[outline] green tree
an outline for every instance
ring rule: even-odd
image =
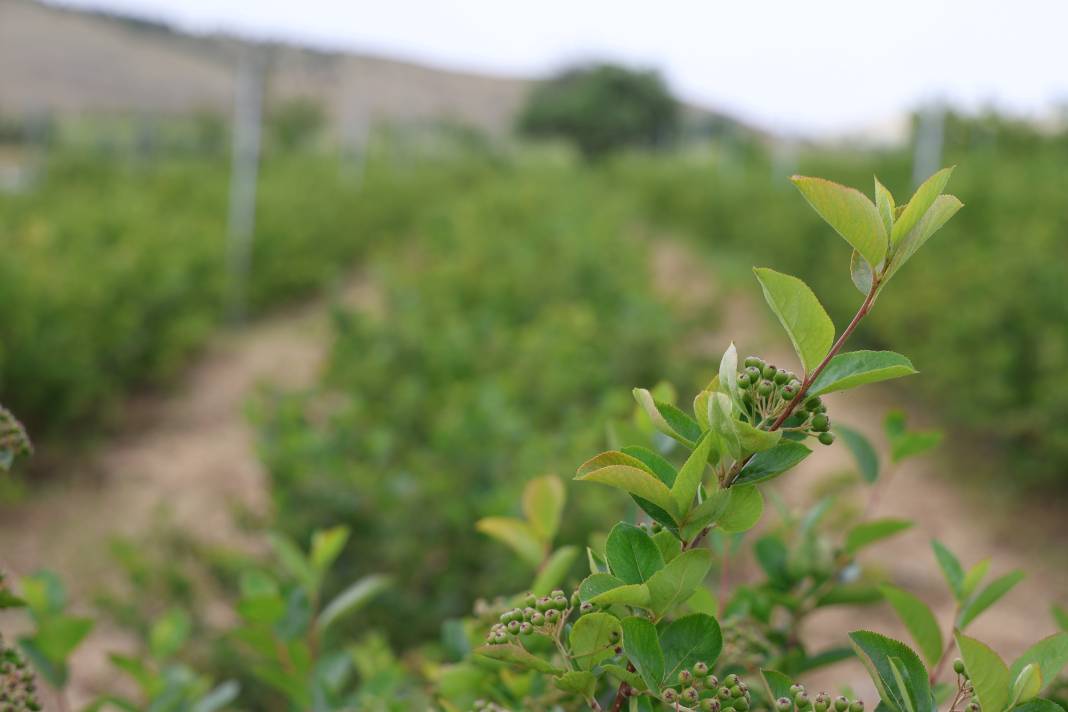
[[[678,106],[659,74],[652,71],[639,71],[612,65],[602,64],[568,69],[534,89],[520,115],[518,124],[521,132],[533,137],[561,137],[575,144],[587,158],[596,158],[626,146],[635,145],[652,146],[662,144],[673,136],[678,126]]]

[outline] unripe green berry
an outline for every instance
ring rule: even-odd
[[[703,678],[707,676],[709,671],[709,668],[706,662],[701,661],[697,661],[694,665],[692,670],[695,676]]]
[[[544,614],[536,610],[530,617],[530,621],[532,625],[537,626],[541,626],[544,622]]]
[[[789,712],[793,709],[793,704],[790,699],[785,697],[781,697],[776,700],[775,707],[778,712]]]
[[[737,686],[741,681],[740,677],[736,674],[732,673],[725,677],[724,681],[724,685],[730,687]]]
[[[828,432],[821,432],[818,437],[819,442],[824,445],[830,445],[834,443],[835,437],[834,433]]]
[[[681,692],[682,700],[688,704],[696,704],[700,699],[698,690],[693,687],[688,687]]]
[[[553,598],[562,597],[566,596],[565,595],[564,591],[560,589],[556,589],[550,592],[550,596]]]
[[[715,698],[707,698],[701,702],[701,709],[705,712],[720,712],[721,706],[720,701]]]
[[[732,698],[740,698],[744,696],[744,692],[740,686],[735,685],[731,687],[729,689]]]
[[[520,623],[520,634],[524,636],[528,636],[532,634],[534,629],[531,623],[527,622]]]
[[[745,698],[739,698],[735,699],[732,706],[738,712],[747,712],[750,707],[749,701]]]
[[[790,380],[790,376],[789,372],[783,369],[777,369],[774,375],[773,379],[776,384],[781,385],[785,384]]]
[[[560,615],[560,611],[554,608],[551,608],[545,611],[544,615],[547,622],[552,623],[558,619]]]
[[[828,708],[828,703],[824,701],[820,701],[817,697],[817,701],[814,704],[814,708],[815,712],[827,712]]]
[[[756,356],[749,356],[744,359],[743,364],[747,369],[751,367],[760,368],[762,369],[764,365],[764,361],[760,358]]]
[[[773,380],[778,370],[775,366],[770,364],[766,364],[762,369],[762,375],[764,379]]]
[[[525,597],[524,602],[525,607],[529,608],[533,608],[536,604],[538,599],[536,595],[532,593],[528,593]]]
[[[556,609],[560,611],[566,610],[568,606],[568,600],[563,594],[553,597],[553,604]]]
[[[797,389],[791,385],[787,384],[780,389],[780,393],[783,399],[787,401],[792,401],[797,394]]]
[[[806,690],[803,685],[797,684],[793,684],[789,689],[791,695],[794,696],[798,693]]]
[[[672,688],[665,688],[661,693],[661,699],[665,702],[670,704],[676,702],[678,699],[678,695],[676,691]]]
[[[725,701],[732,699],[731,691],[729,687],[725,686],[721,686],[717,692],[719,698]]]
[[[956,674],[961,675],[965,673],[965,667],[962,659],[958,658],[953,661],[953,669]]]
[[[570,599],[570,607],[574,608],[578,608],[582,602],[578,591],[574,591]]]
[[[834,699],[834,707],[837,712],[847,712],[850,702],[845,696],[840,696]]]
[[[740,389],[745,389],[749,388],[752,383],[752,380],[747,372],[741,372],[737,378],[737,384]]]
[[[757,393],[762,396],[766,396],[771,394],[774,389],[774,385],[772,381],[766,379],[759,382],[756,389]]]
[[[688,670],[684,669],[679,672],[678,676],[678,680],[681,685],[689,685],[693,680],[693,674]]]
[[[746,376],[748,375],[751,385],[757,384],[763,377],[762,372],[762,368],[754,366],[745,369]]]
[[[514,635],[518,634],[521,626],[520,622],[513,620],[507,624],[507,629],[509,634]]]
[[[864,704],[862,700],[856,700],[851,703],[849,708],[849,712],[864,712]]]
[[[596,608],[593,603],[587,602],[583,602],[579,608],[581,614],[585,615],[586,614],[594,612]]]
[[[816,432],[826,432],[829,428],[830,422],[828,417],[824,414],[817,414],[812,417],[811,424],[811,428]]]
[[[805,710],[812,705],[806,691],[803,689],[794,696],[794,701],[799,709]]]
[[[966,712],[981,712],[981,708],[979,704],[973,701],[973,702],[969,703],[966,708]]]
[[[552,599],[549,597],[542,597],[537,599],[536,604],[536,610],[544,613],[545,612],[552,608]]]
[[[705,680],[705,684],[708,689],[716,689],[719,685],[719,680],[717,676],[713,674],[708,676]]]
[[[811,396],[805,400],[804,408],[810,412],[817,412],[822,404],[822,402],[819,396]]]

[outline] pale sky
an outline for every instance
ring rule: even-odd
[[[606,58],[660,69],[679,97],[739,116],[769,129],[813,134],[854,130],[885,121],[917,103],[941,98],[970,109],[990,104],[1018,113],[1042,116],[1068,101],[1068,0],[779,0],[722,2],[571,0],[373,0],[67,0],[64,4],[110,8],[173,22],[181,27],[201,31],[224,30],[261,38],[283,39],[332,48],[375,53],[452,68],[505,74],[540,75],[576,59]]]

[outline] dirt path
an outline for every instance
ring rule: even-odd
[[[997,505],[1003,500],[979,485],[968,485],[948,461],[947,451],[907,461],[889,473],[892,478],[871,516],[910,518],[917,523],[912,530],[871,548],[864,557],[885,566],[890,581],[918,595],[932,605],[947,634],[954,607],[930,549],[929,540],[937,537],[958,555],[966,568],[989,556],[992,561],[990,578],[1020,567],[1028,577],[999,604],[970,627],[968,633],[985,641],[1009,661],[1038,639],[1057,632],[1048,610],[1053,601],[1068,605],[1068,529],[1059,515],[1029,504],[1026,512],[1017,506]],[[714,372],[723,351],[733,338],[741,356],[757,353],[780,364],[796,364],[796,358],[779,328],[768,329],[770,312],[765,311],[755,279],[750,290],[717,294],[708,277],[711,267],[677,244],[667,243],[657,251],[655,273],[664,291],[685,303],[718,298],[723,319],[716,332],[700,336],[694,346],[709,359],[709,372]],[[881,420],[888,410],[908,406],[890,388],[870,387],[825,397],[833,420],[864,432],[877,444],[881,443]],[[808,638],[840,645],[841,633],[860,628],[872,629],[907,641],[909,636],[887,605],[859,609],[829,608],[812,617]],[[821,447],[779,485],[790,502],[804,501],[814,484],[827,475],[854,468],[845,446]],[[813,684],[829,685],[846,681],[876,700],[861,665],[846,663],[812,680]],[[911,427],[934,426],[910,411]],[[889,460],[881,452],[884,469]]]

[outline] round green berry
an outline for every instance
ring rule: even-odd
[[[840,696],[834,699],[834,709],[838,712],[846,712],[849,708],[850,702],[845,696]]]
[[[730,686],[729,690],[731,697],[736,698],[740,698],[744,696],[744,691],[739,685],[735,685],[731,687]]]
[[[743,365],[747,368],[753,367],[762,369],[765,364],[763,360],[756,356],[749,356],[744,359]]]
[[[661,693],[661,699],[665,702],[670,704],[676,702],[678,699],[678,693],[672,688],[665,688]]]
[[[545,617],[543,613],[536,610],[530,617],[530,623],[535,626],[539,626],[543,624],[545,620]]]
[[[833,433],[829,432],[821,432],[818,437],[819,442],[824,445],[830,445],[834,443],[835,437]]]
[[[720,712],[721,708],[721,705],[719,700],[715,698],[706,698],[701,703],[701,709],[705,712]]]
[[[596,606],[589,602],[583,602],[579,608],[581,614],[583,615],[594,612],[596,610]]]
[[[864,712],[864,704],[862,700],[856,700],[851,703],[849,708],[849,712]]]
[[[961,675],[965,673],[965,667],[962,659],[958,658],[953,661],[953,669],[956,674]]]
[[[556,609],[560,611],[566,610],[568,607],[568,599],[563,594],[553,597],[553,604]]]
[[[743,372],[738,375],[737,380],[737,384],[740,389],[748,389],[752,383],[752,381],[748,373]]]
[[[684,702],[691,705],[697,703],[700,699],[698,690],[693,687],[688,687],[681,692],[681,697]]]
[[[774,382],[779,385],[782,385],[786,383],[790,380],[790,374],[787,370],[783,369],[777,369],[773,377]]]
[[[544,614],[546,622],[552,623],[556,621],[560,616],[560,611],[554,608],[549,608],[551,609],[546,610]]]
[[[806,410],[813,413],[818,412],[820,407],[822,406],[822,402],[819,396],[811,396],[807,398],[804,405]]]
[[[536,602],[536,610],[543,613],[547,611],[553,607],[552,599],[546,596],[538,598]]]
[[[787,401],[792,401],[797,394],[798,393],[797,388],[789,384],[786,384],[780,389],[780,393],[783,399]]]
[[[776,700],[775,707],[778,712],[790,712],[793,706],[791,700],[785,697],[781,697]]]
[[[721,686],[717,692],[719,698],[725,701],[732,699],[731,691],[729,687],[725,686]]]
[[[811,428],[816,432],[826,432],[829,428],[830,422],[828,417],[824,414],[817,414],[812,417],[811,424]]]
[[[507,629],[508,633],[514,636],[518,634],[521,627],[521,623],[517,621],[513,620],[507,624]]]
[[[738,698],[740,699],[735,699],[732,706],[738,712],[746,712],[750,709],[750,705],[748,700],[744,698]]]
[[[684,669],[679,672],[678,677],[678,682],[682,685],[688,685],[692,683],[693,679],[693,675],[690,670]]]
[[[756,390],[759,395],[764,396],[770,395],[774,389],[774,385],[772,381],[766,379],[760,381],[757,386]]]
[[[745,373],[749,378],[751,385],[754,385],[763,378],[762,372],[762,367],[751,366],[745,369]]]
[[[524,599],[524,603],[525,607],[529,608],[533,608],[536,604],[538,599],[536,595],[532,593],[527,593]]]
[[[794,700],[795,703],[800,710],[807,710],[812,704],[805,690],[802,690],[795,695]]]
[[[527,636],[531,635],[534,629],[531,623],[527,622],[520,623],[520,630],[519,628],[520,635]]]
[[[694,675],[697,677],[703,678],[707,676],[709,672],[708,664],[702,661],[697,661],[694,665],[692,669]]]

